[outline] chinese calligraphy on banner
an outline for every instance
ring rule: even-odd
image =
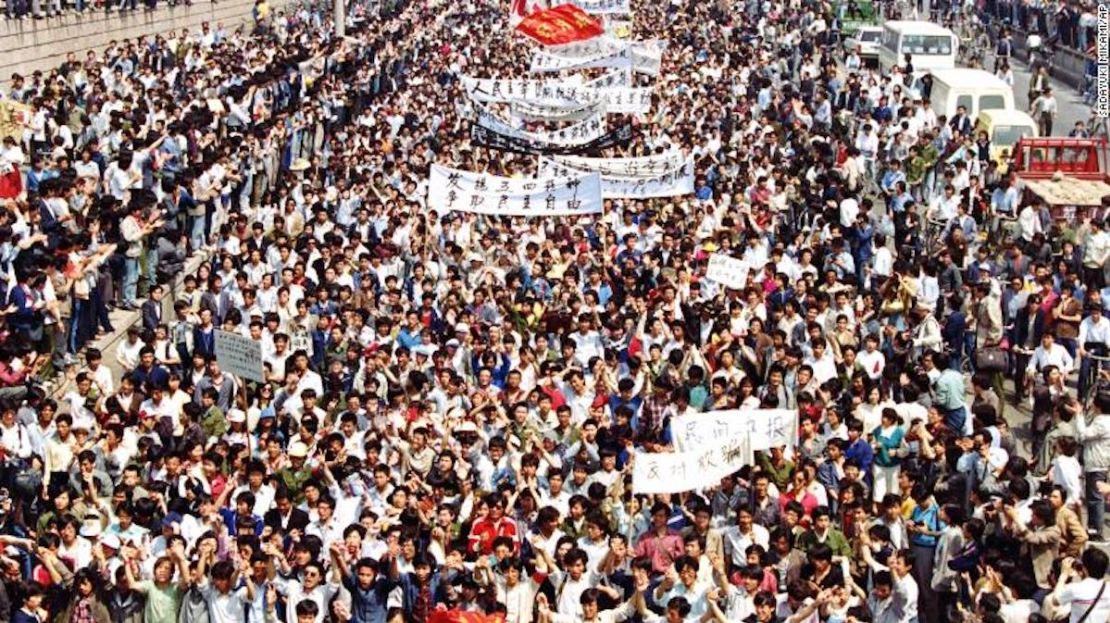
[[[672,419],[671,428],[676,450],[689,451],[739,437],[751,439],[751,450],[756,451],[766,450],[771,447],[786,446],[793,447],[798,437],[798,420],[797,411],[792,409],[758,409],[754,410],[738,410],[716,411],[679,416]]]
[[[580,121],[595,115],[601,115],[605,113],[605,107],[603,102],[598,102],[582,104],[577,102],[566,100],[538,100],[534,101],[515,101],[510,104],[510,115],[514,122],[557,122]]]
[[[235,333],[216,330],[215,335],[215,349],[216,359],[222,369],[227,372],[254,381],[265,382],[261,343],[250,338]]]
[[[501,133],[476,123],[471,126],[470,140],[473,145],[512,152],[538,155],[553,154],[571,154],[595,151],[627,143],[632,138],[632,125],[626,122],[598,138],[588,143],[568,146],[548,143],[540,143],[519,137]],[[600,191],[600,177],[598,181]]]
[[[628,41],[608,36],[534,51],[530,69],[533,73],[553,72],[590,67],[629,67],[637,73],[655,76],[660,73],[662,56],[667,42],[660,40]]]
[[[575,216],[602,212],[600,178],[597,174],[531,179],[515,179],[470,172],[433,165],[428,185],[428,206],[437,210],[469,212],[483,214],[519,216]]]
[[[607,113],[634,114],[644,114],[649,111],[652,101],[652,89],[645,87],[634,87],[618,86],[625,80],[620,76],[626,72],[611,72],[584,85],[566,81],[553,81],[506,79],[478,79],[464,76],[461,81],[468,97],[475,102],[487,103],[502,102],[524,102],[558,100],[574,101],[580,103],[603,102]]]
[[[627,15],[631,14],[631,7],[630,0],[573,0],[573,3],[587,13],[596,15],[609,14],[616,14]]]
[[[680,196],[694,193],[694,164],[692,158],[681,163],[675,168],[648,176],[638,175],[621,175],[601,174],[602,192],[604,198],[643,198]],[[595,172],[587,169],[580,169],[551,159],[541,158],[539,165],[540,176]],[[609,164],[606,168],[619,168],[619,165]],[[592,160],[607,161],[601,158]]]
[[[577,156],[551,156],[551,160],[558,164],[582,171],[597,172],[604,176],[625,177],[631,178],[640,177],[650,178],[682,166],[687,158],[679,151],[670,151],[665,153],[639,157],[619,158],[596,158]]]
[[[733,289],[742,289],[746,287],[750,268],[745,261],[719,253],[715,253],[709,259],[706,274],[706,278]]]
[[[605,135],[607,129],[604,117],[600,112],[586,119],[574,124],[558,130],[546,131],[528,131],[515,128],[503,121],[487,110],[479,109],[477,119],[478,125],[503,135],[551,149],[558,149],[578,146],[590,143]]]
[[[576,57],[569,57],[551,53],[540,49],[534,50],[531,62],[530,71],[536,73],[554,72],[595,68],[633,68],[632,49],[626,44],[624,49],[611,52],[602,51],[595,54]]]
[[[754,462],[750,438],[740,436],[694,450],[669,453],[648,453],[637,450],[632,468],[632,487],[635,494],[676,493],[716,486],[722,478]]]

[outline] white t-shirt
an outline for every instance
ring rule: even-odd
[[[226,594],[221,594],[209,583],[200,588],[207,602],[209,614],[213,623],[240,623],[245,621],[245,605],[250,602],[247,598],[247,590],[245,586],[232,590]]]
[[[1105,581],[1088,578],[1081,581],[1068,584],[1057,597],[1060,606],[1071,606],[1070,623],[1078,623],[1094,602]],[[1110,586],[1107,586],[1091,612],[1086,619],[1087,623],[1110,620]]]

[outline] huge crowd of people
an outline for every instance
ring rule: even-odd
[[[0,269],[7,302],[0,325],[0,621],[384,623],[471,620],[542,623],[625,621],[1105,623],[1110,615],[1104,524],[1110,462],[1110,401],[1097,358],[1110,342],[1106,280],[1110,233],[1098,217],[1057,222],[990,160],[989,142],[962,110],[953,119],[937,114],[897,68],[885,74],[840,51],[833,9],[823,3],[726,0],[633,2],[631,38],[666,41],[660,74],[635,78],[653,91],[651,111],[631,117],[633,139],[596,155],[618,158],[680,151],[695,158],[695,193],[670,199],[607,199],[599,216],[527,218],[451,212],[426,200],[430,164],[520,178],[537,173],[537,158],[472,145],[469,131],[474,112],[460,78],[526,78],[532,42],[509,28],[509,4],[477,0],[403,0],[351,5],[345,37],[334,36],[330,3],[258,9],[256,28],[184,30],[127,41],[10,82],[4,95],[31,108],[26,130],[1,146]],[[676,483],[674,494],[641,495],[631,475],[636,454],[674,451],[671,420],[702,411],[796,409],[798,437],[712,485]],[[237,332],[262,344],[266,383],[234,376],[215,357],[216,331]],[[750,265],[747,287],[730,289],[705,277],[709,257],[723,252]],[[137,310],[140,321],[106,353],[89,345],[113,328],[111,308]]]

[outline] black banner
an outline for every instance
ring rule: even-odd
[[[475,123],[471,125],[470,138],[472,145],[516,153],[536,155],[570,155],[593,152],[612,147],[626,144],[631,140],[633,133],[631,122],[625,122],[602,136],[590,142],[577,145],[564,145],[542,144],[517,137],[505,135]]]

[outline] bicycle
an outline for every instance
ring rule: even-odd
[[[1085,385],[1086,395],[1080,395],[1079,398],[1082,403],[1089,405],[1100,392],[1110,392],[1110,359],[1110,355],[1098,354],[1088,351],[1085,357],[1089,358],[1093,363],[1087,367],[1087,376]]]
[[[1006,249],[1010,244],[1018,238],[1018,217],[1000,213],[996,213],[996,221],[991,237],[998,241],[998,249]]]
[[[961,347],[959,350],[959,371],[963,374],[970,376],[973,372],[971,363],[971,359],[965,349]],[[950,366],[954,355],[951,347],[946,344],[941,351],[943,358]]]
[[[947,222],[939,219],[926,218],[926,224],[924,241],[926,253],[930,254],[942,244],[944,240],[944,234],[947,227]]]

